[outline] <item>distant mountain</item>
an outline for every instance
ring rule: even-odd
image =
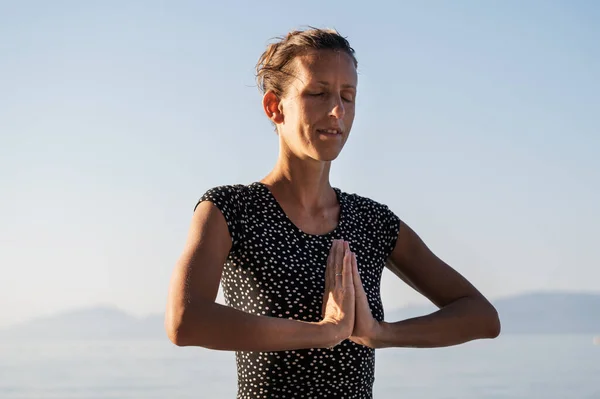
[[[500,299],[493,301],[500,315],[503,334],[600,334],[600,294],[565,293],[549,292],[547,293],[532,293]],[[164,316],[159,314],[141,318],[135,318],[120,310],[112,307],[97,307],[76,310],[49,317],[32,320],[0,331],[0,339],[66,340],[131,339],[167,339],[163,324]],[[386,321],[396,321],[427,314],[437,310],[432,306],[412,306],[404,308],[386,311]]]
[[[502,326],[502,334],[600,334],[600,294],[549,292],[536,292],[494,300],[492,302],[498,311]],[[424,315],[435,311],[436,307],[432,306],[408,307],[386,312],[386,320],[394,321]]]
[[[145,339],[166,338],[163,325],[163,315],[154,315],[143,318],[136,318],[114,307],[94,307],[75,310],[48,317],[35,319],[0,331],[0,338],[29,339],[69,340],[104,339]]]

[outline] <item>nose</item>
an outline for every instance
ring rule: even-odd
[[[341,119],[344,117],[345,113],[345,108],[341,97],[339,96],[332,96],[333,100],[332,103],[333,101],[329,115],[337,119]]]

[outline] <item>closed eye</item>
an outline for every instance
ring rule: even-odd
[[[309,93],[308,95],[312,97],[323,97],[327,95],[327,93],[323,92],[320,92],[316,93]],[[342,100],[347,103],[353,103],[354,101],[354,99],[351,95],[350,97],[346,96],[341,96]]]

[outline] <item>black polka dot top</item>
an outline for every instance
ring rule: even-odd
[[[225,217],[232,240],[232,246],[224,268],[221,282],[227,305],[251,314],[315,322],[320,321],[324,287],[326,262],[333,239],[343,239],[350,242],[350,248],[356,254],[359,271],[373,315],[380,322],[384,317],[380,293],[380,281],[385,261],[395,246],[400,223],[398,217],[386,206],[364,197],[335,190],[340,204],[340,215],[337,227],[327,234],[315,235],[305,233],[292,223],[266,185],[257,182],[247,185],[231,185],[215,187],[207,191],[198,202],[208,200],[215,204]],[[281,398],[343,398],[362,399],[371,398],[374,379],[375,354],[373,349],[346,340],[332,349],[307,349],[276,352],[236,352],[238,383],[238,399]]]

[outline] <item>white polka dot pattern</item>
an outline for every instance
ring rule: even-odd
[[[225,217],[232,240],[232,248],[225,265],[221,281],[227,305],[251,314],[315,322],[320,320],[324,283],[324,275],[328,253],[334,239],[344,239],[350,242],[351,250],[356,253],[359,271],[374,318],[381,321],[384,317],[380,294],[380,281],[385,261],[395,246],[400,223],[398,217],[386,206],[364,197],[335,190],[340,204],[340,215],[337,227],[327,234],[315,235],[305,233],[291,222],[266,185],[256,182],[248,185],[231,185],[215,187],[207,191],[198,202],[208,200],[215,204]],[[349,398],[362,399],[371,398],[374,379],[375,351],[347,340],[332,349],[309,349],[275,352],[236,352],[238,376],[238,399],[287,398]]]

